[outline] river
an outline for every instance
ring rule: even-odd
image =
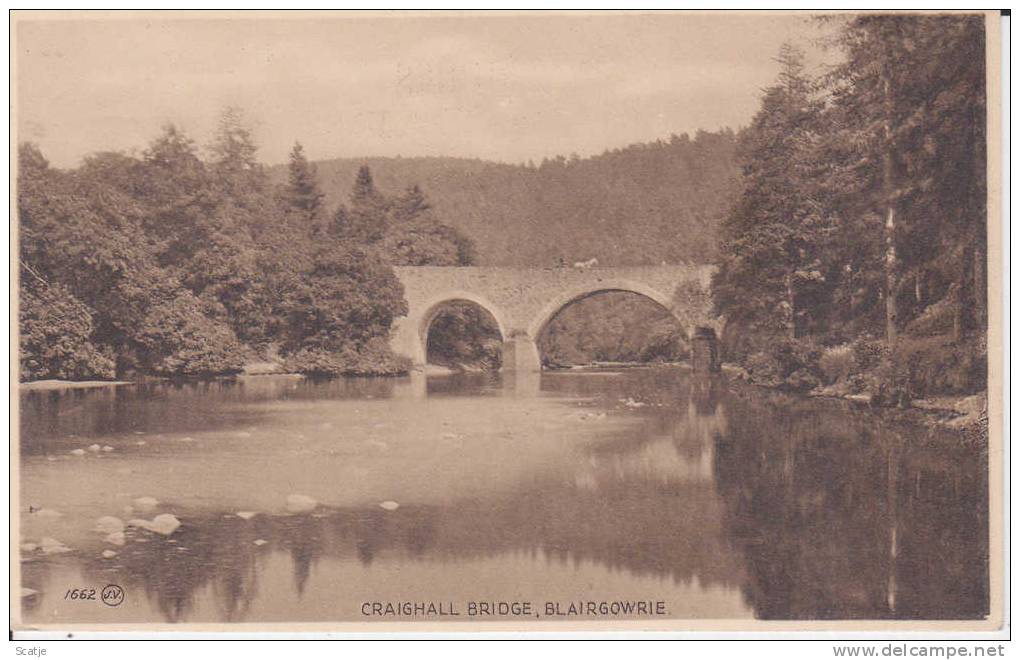
[[[313,381],[285,375],[187,384],[163,383],[76,390],[22,392],[20,449],[23,616],[27,623],[57,623],[465,620],[471,603],[525,602],[545,621],[613,617],[597,608],[619,601],[652,603],[647,619],[976,619],[988,615],[987,458],[930,429],[893,424],[838,403],[779,396],[672,368],[643,369]],[[182,524],[169,535],[130,525],[119,538],[115,521],[96,526],[101,517],[152,520],[170,513]],[[124,601],[107,606],[100,597],[110,583],[121,587]],[[400,614],[400,603],[434,603],[435,612]]]

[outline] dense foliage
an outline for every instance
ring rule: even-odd
[[[740,138],[738,151],[743,171],[743,193],[724,224],[720,270],[713,286],[718,310],[727,317],[726,349],[730,358],[743,361],[762,377],[799,388],[827,384],[881,394],[890,400],[941,392],[967,392],[984,389],[986,192],[984,31],[981,16],[882,15],[832,20],[843,63],[817,80],[805,74],[800,53],[786,46],[780,54],[782,73],[776,84],[765,90],[760,111]],[[833,380],[820,370],[821,355],[832,365],[861,341],[880,345],[880,359]]]
[[[91,154],[75,171],[54,170],[32,144],[20,145],[18,189],[20,260],[21,378],[108,378],[119,375],[205,376],[238,372],[249,359],[276,355],[295,370],[311,373],[392,373],[407,369],[407,363],[390,354],[386,342],[392,319],[406,310],[402,289],[391,265],[415,263],[458,264],[470,261],[473,248],[463,236],[428,216],[428,203],[417,187],[392,200],[376,191],[368,168],[359,172],[348,204],[329,215],[315,173],[298,144],[293,150],[286,183],[274,184],[256,158],[257,148],[238,111],[227,110],[204,160],[194,142],[170,125],[138,157],[117,153]]]
[[[621,292],[610,292],[589,297],[567,306],[551,320],[539,338],[539,349],[546,366],[562,366],[600,362],[627,362],[676,361],[687,359],[689,346],[684,330],[672,314],[655,302],[636,294]]]

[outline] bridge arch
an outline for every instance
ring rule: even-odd
[[[670,295],[650,286],[638,282],[622,280],[609,281],[593,283],[585,286],[576,287],[559,295],[547,303],[531,321],[526,332],[536,342],[547,326],[563,309],[572,304],[593,296],[604,293],[617,292],[633,293],[653,301],[666,310],[683,325],[686,332],[690,335],[690,328],[686,327],[686,319],[679,316],[676,312]]]
[[[421,311],[417,318],[413,320],[416,338],[413,357],[417,364],[424,364],[427,357],[428,336],[431,326],[448,305],[460,302],[467,302],[475,305],[488,313],[495,323],[501,339],[505,341],[509,335],[504,316],[499,307],[483,296],[472,292],[462,290],[444,291],[431,299],[421,307]]]

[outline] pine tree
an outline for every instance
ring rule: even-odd
[[[309,163],[300,142],[296,142],[290,154],[290,159],[288,171],[289,175],[288,182],[285,193],[285,202],[288,208],[294,212],[304,222],[306,227],[315,227],[322,212],[324,195],[319,187],[314,166]]]
[[[882,234],[882,285],[878,291],[884,306],[884,333],[889,344],[895,343],[902,329],[932,304],[951,299],[957,312],[952,324],[957,337],[984,325],[985,161],[984,35],[981,16],[936,16],[880,15],[855,17],[840,28],[838,43],[847,55],[844,63],[833,71],[829,80],[840,134],[834,137],[846,155],[840,176],[844,183],[842,199],[856,199],[844,209],[848,216],[880,218],[871,231]],[[860,240],[862,231],[845,232],[849,240]],[[856,218],[847,216],[843,222],[854,224]]]
[[[370,170],[366,165],[359,168],[350,198],[350,208],[339,207],[334,217],[332,225],[334,233],[343,240],[364,245],[376,244],[386,236],[389,224],[389,204],[384,196],[376,190]]]
[[[827,227],[827,220],[815,197],[816,184],[810,159],[816,142],[821,103],[812,96],[811,84],[804,72],[802,52],[789,45],[783,45],[777,60],[782,66],[777,84],[765,90],[761,109],[740,139],[739,152],[743,162],[744,188],[742,195],[723,227],[722,263],[714,284],[719,311],[736,324],[763,336],[797,337],[803,330],[810,310],[799,305],[801,293],[823,279],[819,258]]]

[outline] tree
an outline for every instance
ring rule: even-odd
[[[343,240],[358,244],[376,244],[386,236],[389,223],[389,202],[375,187],[370,169],[366,166],[360,166],[349,200],[350,208],[340,207],[334,216],[332,227],[334,234]]]
[[[288,181],[284,195],[285,205],[307,229],[317,227],[323,207],[323,201],[324,195],[319,188],[314,166],[310,165],[299,142],[296,142],[290,154],[290,159],[288,169]]]
[[[844,129],[839,138],[848,154],[844,195],[859,198],[858,217],[870,212],[882,218],[883,248],[883,289],[886,340],[892,345],[908,322],[941,300],[952,298],[956,313],[952,324],[957,337],[984,326],[985,162],[984,32],[981,16],[876,15],[855,17],[840,27],[837,42],[847,57],[829,76],[834,111]]]
[[[432,208],[423,191],[417,185],[413,185],[389,204],[391,220],[384,244],[384,249],[391,263],[398,266],[470,266],[474,259],[474,248],[469,238],[454,228],[439,221],[432,212]]]
[[[765,90],[761,109],[740,138],[738,149],[743,165],[744,183],[743,192],[730,215],[723,224],[722,261],[713,285],[718,309],[731,322],[763,336],[795,338],[805,329],[812,308],[798,304],[803,293],[823,280],[821,253],[830,222],[818,197],[818,180],[811,161],[817,141],[822,104],[812,93],[811,83],[804,73],[802,52],[787,44],[782,47],[778,60],[782,67],[777,84]]]

